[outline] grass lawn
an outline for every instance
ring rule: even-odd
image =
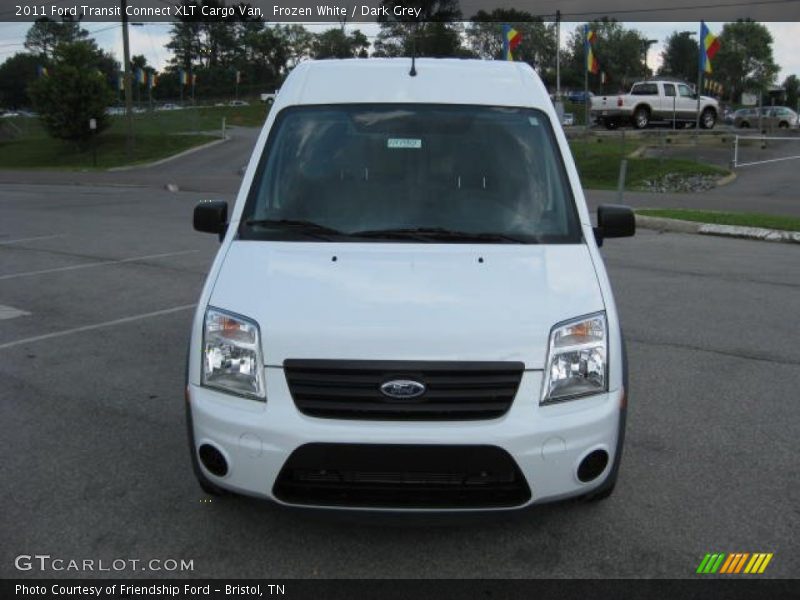
[[[126,152],[126,138],[127,124],[124,116],[111,116],[111,126],[97,138],[97,170],[158,160],[220,137],[223,116],[227,126],[261,126],[268,112],[264,104],[254,104],[244,107],[207,107],[169,111],[155,111],[134,115],[135,148],[132,160],[128,160]],[[93,151],[91,147],[79,148],[76,144],[53,139],[47,133],[38,119],[19,117],[11,120],[7,127],[16,134],[15,138],[0,143],[0,168],[85,169],[93,169]]]
[[[220,131],[223,117],[226,121],[226,126],[244,126],[255,127],[260,126],[264,123],[267,113],[266,105],[258,103],[243,107],[205,107],[168,111],[157,111],[142,113],[134,115],[134,130],[142,134],[161,133],[175,133],[205,131]],[[116,116],[110,129],[113,132],[124,133],[126,125],[125,116]]]
[[[653,217],[666,218],[696,222],[729,225],[766,228],[790,231],[800,231],[800,218],[795,217],[779,216],[756,213],[736,213],[682,209],[642,209],[635,211],[640,215]]]
[[[0,168],[82,169],[93,169],[93,151],[90,146],[86,148],[79,148],[76,144],[44,137],[37,137],[0,143]],[[105,133],[98,137],[96,153],[97,169],[105,169],[131,164],[150,162],[167,157],[190,148],[220,138],[208,135],[140,135],[136,137],[132,160],[128,161],[126,151],[126,136],[118,133]]]
[[[616,189],[618,180],[621,160],[636,149],[641,142],[626,141],[624,145],[617,141],[611,141],[599,143],[590,141],[572,140],[570,143],[583,186],[590,189]],[[646,180],[657,179],[671,173],[690,175],[702,174],[724,176],[729,172],[718,167],[684,159],[628,158],[626,189],[636,189],[642,186]]]

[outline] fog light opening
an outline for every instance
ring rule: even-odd
[[[594,450],[587,455],[580,463],[577,470],[577,477],[582,483],[587,483],[597,478],[605,469],[608,463],[609,455],[605,450]]]
[[[221,477],[225,476],[228,472],[228,464],[223,454],[215,447],[209,444],[202,444],[199,449],[199,457],[204,467],[211,473],[216,476]]]

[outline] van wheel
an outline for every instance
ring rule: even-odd
[[[645,107],[638,107],[634,113],[633,117],[633,121],[635,128],[639,129],[643,129],[647,127],[649,123],[650,115],[649,109]]]
[[[611,130],[615,130],[619,127],[619,123],[617,119],[606,119],[604,122],[606,129]]]
[[[716,114],[714,110],[710,108],[706,108],[703,112],[700,119],[700,126],[704,129],[711,129],[715,126],[716,120]]]
[[[779,124],[779,128],[782,129],[788,129],[789,127],[789,123],[784,121]]]
[[[748,122],[744,121],[740,123],[739,127],[743,129],[748,129],[750,126]]]

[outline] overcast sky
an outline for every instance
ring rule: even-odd
[[[800,75],[800,22],[784,23],[765,23],[774,37],[773,51],[775,59],[781,68],[778,83],[791,74]],[[139,27],[130,27],[131,54],[145,54],[149,63],[162,70],[171,54],[163,47],[168,42],[171,23],[160,23],[147,23]],[[652,68],[658,68],[664,40],[674,31],[699,30],[698,22],[645,22],[641,23],[623,23],[626,27],[638,29],[649,39],[657,39],[659,43],[652,46],[648,55],[648,65]],[[0,62],[24,48],[22,44],[30,23],[0,23]],[[120,59],[122,55],[121,27],[115,24],[98,22],[85,25],[100,46],[111,51]],[[348,24],[348,29],[360,29],[372,39],[379,29],[377,24]],[[562,24],[562,46],[579,23],[566,23]],[[331,23],[305,24],[308,29],[317,32],[333,27]],[[718,34],[722,27],[722,23],[709,23],[710,30]]]

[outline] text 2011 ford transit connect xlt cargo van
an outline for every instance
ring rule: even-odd
[[[195,209],[194,228],[219,234],[223,240],[202,292],[191,335],[186,391],[190,445],[196,477],[207,492],[233,491],[302,506],[403,510],[466,510],[507,509],[572,496],[604,497],[613,489],[621,456],[626,406],[626,359],[617,312],[598,244],[603,238],[633,235],[634,216],[626,207],[602,206],[593,229],[569,147],[543,84],[529,66],[515,62],[417,59],[413,75],[410,58],[303,62],[292,71],[277,97],[256,146],[232,211],[222,202],[204,202]]]

